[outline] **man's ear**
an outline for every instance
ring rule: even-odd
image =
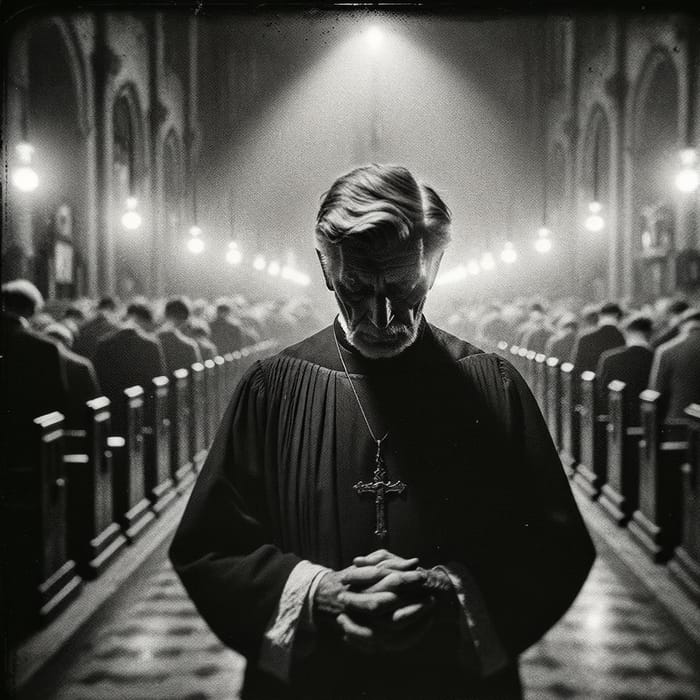
[[[429,263],[428,278],[428,288],[432,289],[444,254],[444,250],[438,253],[434,254],[431,258]]]
[[[334,291],[332,283],[327,270],[327,261],[325,257],[321,251],[317,247],[315,250],[321,267],[327,289],[330,291]]]

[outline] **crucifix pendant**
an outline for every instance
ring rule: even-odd
[[[382,543],[388,535],[386,523],[386,498],[392,494],[402,494],[407,485],[399,480],[392,482],[387,481],[386,469],[381,454],[381,440],[377,440],[377,451],[375,459],[375,466],[372,482],[365,482],[359,481],[353,487],[358,494],[373,494],[375,499],[376,523],[375,534]]]

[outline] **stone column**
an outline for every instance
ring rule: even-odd
[[[614,72],[605,82],[605,90],[610,98],[613,106],[610,133],[611,142],[610,197],[608,217],[608,297],[615,298],[626,296],[631,285],[627,280],[632,278],[630,250],[626,250],[624,237],[625,223],[625,213],[623,204],[625,196],[624,158],[625,154],[625,105],[629,87],[625,64],[627,37],[626,19],[619,17],[615,22],[611,49],[614,56]]]
[[[110,197],[112,174],[112,125],[111,106],[114,79],[121,69],[121,60],[108,45],[107,30],[108,15],[98,12],[95,16],[95,48],[92,56],[95,102],[95,160],[96,182],[97,236],[98,278],[97,287],[100,294],[114,294],[116,290],[115,267],[115,247],[112,222],[110,221],[111,209]]]
[[[18,143],[26,138],[28,106],[29,75],[28,54],[28,37],[26,32],[19,32],[15,37],[8,53],[6,104],[3,126],[5,135],[4,150],[9,170],[6,174],[6,215],[4,219],[2,243],[3,269],[3,278],[33,277],[33,261],[32,206],[36,193],[21,192],[14,187],[9,179],[13,168],[18,162],[15,149]]]
[[[163,138],[162,129],[169,112],[160,99],[160,91],[164,76],[164,45],[162,13],[155,13],[148,26],[149,46],[149,79],[150,107],[148,117],[148,123],[150,130],[150,188],[151,198],[150,279],[149,293],[153,296],[162,296],[164,292],[165,228],[163,167]]]

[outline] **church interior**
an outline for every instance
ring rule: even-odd
[[[257,363],[331,324],[339,309],[321,274],[314,246],[315,219],[321,197],[340,174],[367,163],[401,164],[433,186],[452,211],[452,234],[424,310],[427,321],[507,361],[523,376],[545,420],[572,493],[594,542],[598,558],[571,608],[519,660],[526,700],[698,699],[700,695],[700,23],[696,15],[660,11],[478,14],[337,6],[279,11],[196,4],[123,8],[86,3],[74,10],[20,12],[5,21],[2,389],[5,419],[19,437],[3,446],[2,604],[3,674],[7,698],[54,700],[240,698],[246,659],[222,643],[202,619],[169,562],[168,548],[238,382]],[[166,353],[162,372],[149,369],[144,354],[122,368],[122,350],[103,341],[131,323]],[[66,373],[62,387],[40,352],[7,340],[11,321],[53,350]],[[612,325],[616,340],[584,357],[580,337]],[[168,331],[195,353],[181,363],[168,361]],[[618,365],[606,361],[615,348],[641,351]]]

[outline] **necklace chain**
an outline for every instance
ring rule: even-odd
[[[372,438],[377,445],[378,451],[378,455],[382,444],[389,434],[388,430],[381,439],[378,439],[372,429],[366,414],[349,373],[340,348],[336,335],[335,329],[333,329],[333,335],[338,353],[339,358],[343,367],[344,372],[349,382],[356,401],[360,410],[369,432]]]

